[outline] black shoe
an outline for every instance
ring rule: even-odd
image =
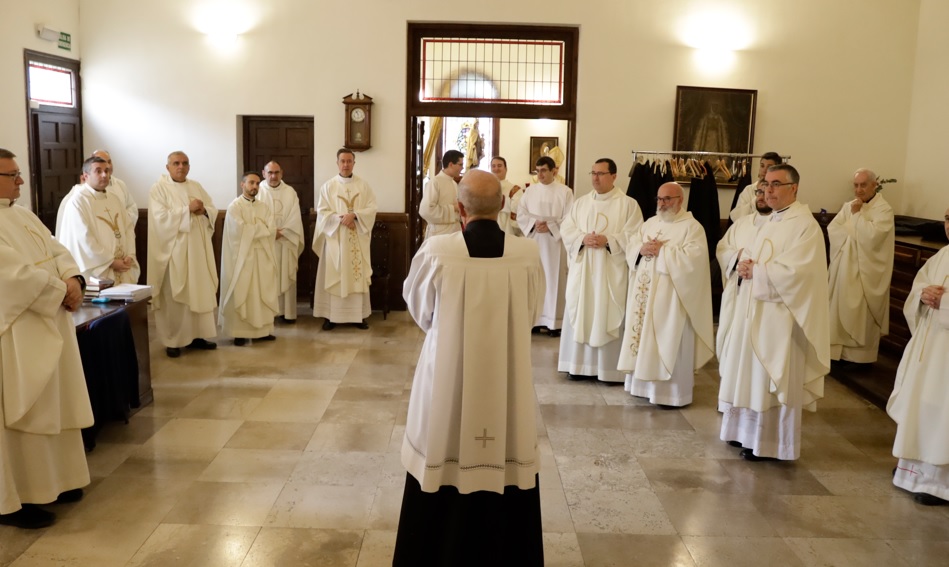
[[[263,341],[275,341],[276,337],[273,335],[269,335],[262,337],[261,337],[254,340]]]
[[[748,461],[753,462],[773,461],[777,461],[778,459],[772,457],[768,457],[758,456],[754,454],[752,449],[748,448],[744,448],[739,454],[742,458]]]
[[[197,349],[204,350],[213,350],[217,348],[217,344],[206,340],[201,338],[196,338],[189,344],[187,348]]]
[[[549,337],[560,337],[561,335],[561,331],[560,329],[552,330],[548,329],[548,333],[547,333]]]
[[[542,327],[538,326],[536,326],[532,328],[532,334],[540,334],[541,332]]]
[[[938,506],[945,505],[949,504],[946,500],[927,493],[914,493],[913,497],[914,501],[922,505],[929,506]]]
[[[325,331],[329,331],[335,328],[336,324],[332,322],[328,319],[326,319],[322,325],[322,329]]]
[[[170,358],[177,358],[181,356],[181,349],[176,347],[167,347],[166,350],[166,355]]]
[[[356,328],[363,330],[368,330],[369,328],[369,324],[364,321],[355,324]]]
[[[677,410],[682,408],[678,406],[676,406],[664,404],[655,404],[656,407],[663,410]]]
[[[730,446],[738,448],[743,448],[743,446],[740,442],[733,440],[727,441],[727,443]]]
[[[247,343],[247,339],[245,338],[235,338],[234,341],[234,345],[237,346],[241,347],[246,345]]]
[[[568,374],[567,379],[573,381],[582,381],[593,378],[589,376],[583,375],[572,374]]]
[[[281,316],[280,318],[283,323],[288,324],[294,324],[296,323],[296,319],[289,319],[285,317],[287,316]]]
[[[59,504],[66,503],[72,503],[80,501],[83,497],[84,493],[82,488],[77,488],[75,489],[69,490],[59,494],[59,495],[55,501],[55,503]]]
[[[47,527],[53,524],[55,520],[55,514],[31,504],[23,504],[21,509],[9,514],[0,514],[0,525],[7,525],[24,529],[37,529]]]

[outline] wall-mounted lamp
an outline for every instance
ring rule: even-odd
[[[42,39],[48,41],[58,41],[60,38],[60,31],[48,27],[44,24],[37,24],[36,26],[37,36]]]
[[[723,7],[718,7],[713,10],[703,10],[690,13],[679,26],[679,36],[681,41],[691,47],[695,48],[694,59],[697,67],[706,73],[719,74],[729,71],[736,64],[736,52],[750,47],[753,42],[753,28],[743,14]]]

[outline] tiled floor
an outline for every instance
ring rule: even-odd
[[[172,361],[154,343],[152,369],[156,401],[125,424],[108,425],[88,461],[94,480],[82,502],[54,507],[60,519],[52,528],[30,532],[0,526],[0,565],[265,567],[390,565],[404,477],[399,457],[409,390],[422,335],[405,313],[393,313],[386,322],[374,314],[369,332],[341,326],[325,333],[311,316],[277,329],[278,341],[239,348],[222,339],[216,352],[190,352]],[[796,463],[748,463],[718,439],[717,376],[713,365],[698,374],[694,405],[681,410],[662,411],[631,397],[618,385],[567,382],[556,370],[558,340],[535,335],[533,350],[542,456],[541,487],[547,565],[558,566],[944,565],[949,554],[949,509],[922,507],[891,485],[893,424],[884,413],[830,379],[818,413],[805,415],[803,457]]]

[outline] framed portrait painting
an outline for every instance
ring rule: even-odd
[[[757,92],[753,90],[678,86],[676,95],[673,149],[677,151],[700,151],[724,153],[753,153],[753,147]]]
[[[547,154],[548,151],[559,145],[559,137],[536,137],[532,136],[530,139],[530,154],[529,169],[528,173],[533,174],[535,170],[535,162],[541,157]]]

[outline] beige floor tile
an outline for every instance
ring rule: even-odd
[[[737,536],[774,537],[778,535],[768,522],[766,517],[757,510],[754,503],[744,494],[726,494],[704,491],[683,491],[658,492],[658,496],[666,513],[679,535],[710,536]]]
[[[679,537],[674,535],[641,535],[590,533],[577,533],[577,537],[586,567],[615,567],[635,565],[645,567],[690,567],[695,565],[688,550]]]
[[[543,534],[544,548],[544,563],[545,567],[584,567],[583,559],[576,533],[554,533],[546,532]]]
[[[566,383],[562,384],[535,384],[535,393],[539,404],[562,404],[567,403],[579,405],[606,405],[605,400],[593,383],[585,383],[575,384]]]
[[[334,400],[328,404],[321,422],[328,423],[350,423],[396,424],[402,412],[402,401],[340,401]]]
[[[733,479],[717,460],[709,459],[691,458],[687,459],[659,458],[638,457],[637,460],[648,479],[650,484],[657,493],[699,491],[721,493],[738,493],[743,491],[742,486]]]
[[[23,555],[10,565],[18,567],[59,565],[98,567],[120,567],[126,564],[157,527],[157,522],[140,522],[109,519],[93,521],[83,518],[69,520],[61,520],[45,531]]]
[[[342,384],[338,387],[332,401],[363,402],[379,402],[402,401],[403,396],[403,388],[400,386],[380,386],[368,384],[347,384]]]
[[[572,534],[575,530],[569,507],[563,490],[541,488],[540,493],[541,501],[542,527],[545,532],[568,533]]]
[[[830,495],[829,491],[805,468],[793,462],[750,462],[743,459],[723,459],[718,461],[729,473],[743,492],[772,495]]]
[[[697,567],[795,567],[804,565],[800,559],[781,537],[712,537],[683,535],[682,539],[692,556]],[[733,516],[721,519],[725,521],[731,521]]]
[[[245,421],[227,443],[224,448],[241,449],[255,449],[288,450],[302,451],[306,448],[317,427],[315,423],[277,422]]]
[[[637,457],[660,458],[700,458],[706,456],[706,441],[694,431],[688,430],[626,430],[622,432],[633,453]]]
[[[80,502],[57,509],[58,516],[73,520],[94,523],[115,521],[124,522],[158,523],[185,493],[191,483],[191,479],[172,478],[123,477],[114,475],[104,479],[88,492]]]
[[[248,418],[255,421],[286,422],[307,422],[316,423],[320,421],[336,390],[338,384],[333,381],[312,381],[295,379],[278,381]]]
[[[171,446],[200,448],[221,449],[242,424],[241,420],[174,418],[156,433],[144,446],[149,447],[164,447]]]
[[[847,497],[827,496],[781,496],[770,500],[766,504],[760,500],[756,501],[756,506],[761,514],[765,516],[780,536],[787,538],[858,538],[867,537],[872,532],[859,511],[852,505],[853,501]]]
[[[642,429],[692,429],[691,425],[685,420],[680,411],[669,411],[657,409],[653,407],[610,406],[600,405],[559,405],[541,405],[543,418],[548,427],[601,428]]]
[[[649,482],[645,473],[635,457],[627,454],[606,453],[593,456],[581,456],[561,455],[555,457],[564,491],[619,491],[643,489],[649,491]]]
[[[202,524],[236,526],[259,526],[263,525],[283,487],[283,483],[194,482],[163,519],[164,523],[181,524]]]
[[[558,490],[563,491],[563,486],[556,460],[552,453],[550,454],[541,453],[540,457],[541,467],[539,473],[541,490]]]
[[[368,522],[375,491],[363,486],[331,486],[293,483],[285,485],[266,520],[267,527],[285,527],[360,530],[364,529]]]
[[[95,449],[86,455],[87,463],[91,477],[96,478],[106,477],[111,474],[129,458],[140,446],[136,444],[110,443],[97,443]]]
[[[261,529],[241,567],[349,567],[355,565],[363,542],[362,530],[279,528],[266,527]]]
[[[838,566],[843,567],[877,567],[885,565],[895,567],[909,567],[886,542],[880,540],[831,538],[787,538],[786,542],[798,556],[805,566],[812,567]]]
[[[104,425],[96,439],[97,443],[134,444],[141,444],[146,442],[169,423],[171,417],[153,417],[137,415],[126,424],[119,422],[111,422]]]
[[[356,567],[391,567],[396,538],[396,532],[389,530],[366,530]]]
[[[160,524],[128,563],[126,567],[165,567],[171,565],[202,567],[239,567],[243,561],[261,528],[254,527],[166,524]]]
[[[883,496],[860,495],[840,499],[870,528],[871,532],[861,537],[875,536],[882,539],[901,540],[922,540],[949,541],[949,520],[946,516],[946,507],[928,507],[915,503],[907,492],[890,486],[890,494]]]
[[[377,530],[396,530],[399,522],[402,500],[404,490],[400,487],[379,487],[376,491],[367,528]]]
[[[350,452],[354,451],[367,452],[384,452],[388,450],[392,437],[394,425],[383,423],[338,423],[324,422],[317,426],[314,433],[306,446],[306,452]]]
[[[303,454],[299,459],[291,474],[288,482],[296,484],[330,485],[372,487],[378,486],[382,475],[382,470],[386,457],[386,453],[376,452],[314,452],[310,451]]]
[[[624,454],[633,455],[633,449],[621,429],[588,428],[580,428],[547,426],[547,434],[553,451],[559,455],[578,455]]]
[[[656,495],[649,488],[623,491],[588,491],[578,492],[566,491],[566,498],[577,533],[614,533],[660,535],[675,535],[675,530]]]
[[[253,449],[230,449],[226,448],[221,450],[215,458],[200,476],[198,480],[205,482],[230,482],[257,483],[286,482],[301,458],[303,451],[292,451]]]
[[[261,401],[263,397],[221,396],[217,392],[205,390],[205,391],[177,413],[176,417],[187,418],[210,419],[234,419],[243,420],[249,416]]]
[[[38,539],[45,534],[47,530],[24,530],[8,526],[0,526],[0,566],[7,566],[23,553]]]
[[[210,464],[218,453],[217,449],[201,447],[159,446],[151,444],[146,447],[141,445],[114,471],[113,476],[120,477],[168,478],[186,480],[195,480]]]
[[[930,565],[937,565],[945,563],[949,554],[949,541],[898,540],[888,540],[887,544],[906,564],[915,566]]]

